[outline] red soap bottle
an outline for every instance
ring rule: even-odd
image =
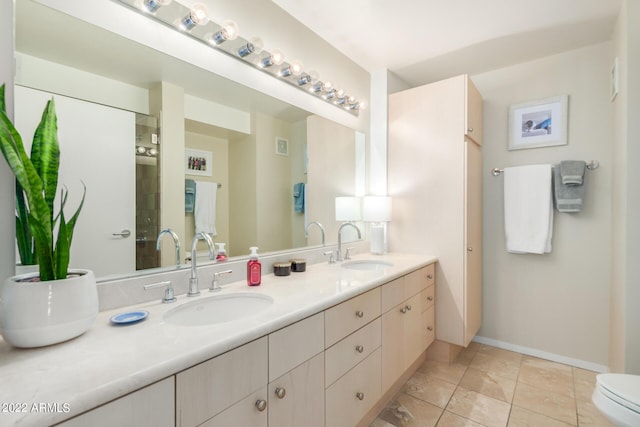
[[[257,252],[258,247],[250,247],[251,252],[249,260],[247,264],[247,284],[250,286],[257,286],[261,284],[261,263],[259,260]]]

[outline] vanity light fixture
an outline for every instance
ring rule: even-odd
[[[231,20],[227,20],[223,22],[221,29],[212,35],[210,40],[213,44],[218,45],[228,40],[234,40],[238,37],[239,31],[237,24]]]
[[[265,68],[275,65],[281,65],[284,61],[285,58],[283,53],[279,49],[273,49],[269,56],[264,57],[260,62],[260,67]]]
[[[150,13],[155,13],[161,6],[165,6],[169,5],[172,1],[173,0],[144,0],[142,5],[144,9],[145,10]]]
[[[183,30],[188,31],[192,30],[196,25],[203,26],[209,22],[208,11],[205,5],[201,3],[194,3],[191,7],[188,14],[180,21],[180,26]]]
[[[252,53],[259,54],[263,51],[264,44],[261,38],[257,37],[253,37],[237,50],[237,52],[240,58],[244,58]]]
[[[342,91],[335,90],[329,81],[321,82],[317,73],[313,71],[305,71],[301,63],[297,61],[285,62],[285,55],[280,51],[275,49],[270,52],[264,49],[264,43],[260,38],[256,37],[245,39],[239,34],[238,27],[232,20],[225,21],[221,24],[210,20],[206,5],[197,2],[188,7],[180,1],[164,0],[117,0],[118,2],[147,17],[155,20],[178,30],[183,30],[185,34],[194,39],[247,64],[295,87],[306,91],[320,99],[357,117],[363,107],[362,103],[352,96],[348,96]]]

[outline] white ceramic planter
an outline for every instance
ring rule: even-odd
[[[95,276],[91,270],[70,270],[68,279],[40,282],[27,282],[23,280],[38,275],[32,273],[8,278],[0,290],[0,331],[5,341],[16,347],[39,347],[59,343],[76,337],[84,333],[94,322],[98,312],[98,297]]]

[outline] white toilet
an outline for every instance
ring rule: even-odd
[[[592,400],[595,405],[611,422],[620,427],[636,427],[640,426],[640,375],[620,374],[607,373],[597,375],[596,386],[592,396]]]

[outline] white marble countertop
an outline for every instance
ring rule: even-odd
[[[388,254],[383,256],[359,255],[354,260],[372,258],[392,262],[393,266],[375,271],[356,271],[343,268],[338,264],[325,263],[308,265],[306,272],[280,277],[269,275],[263,276],[261,286],[249,288],[243,280],[226,285],[221,292],[213,293],[204,290],[199,297],[191,298],[179,294],[177,303],[163,304],[158,301],[101,312],[90,330],[78,338],[53,346],[36,349],[15,349],[0,339],[0,426],[17,425],[23,426],[48,425],[64,420],[169,376],[325,309],[423,266],[438,261],[434,256],[399,254]],[[163,320],[163,314],[183,304],[199,299],[225,295],[234,292],[249,292],[270,295],[275,301],[269,308],[247,318],[208,326],[175,326]],[[147,310],[150,316],[142,322],[125,326],[112,326],[109,320],[113,315],[137,309]],[[58,404],[59,411],[37,411],[40,404]]]

